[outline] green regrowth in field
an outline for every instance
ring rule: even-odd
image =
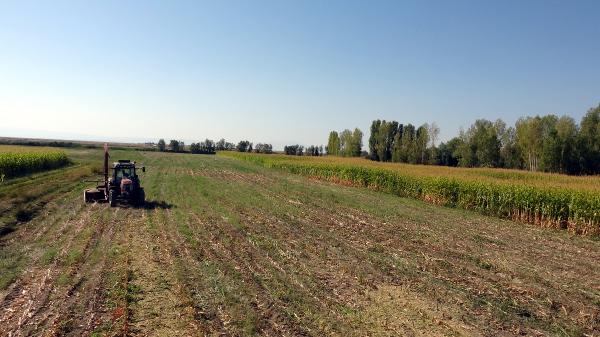
[[[380,164],[362,160],[339,158],[325,158],[293,157],[278,155],[266,155],[232,152],[220,152],[220,155],[242,159],[272,168],[282,169],[292,173],[376,189],[407,197],[417,198],[435,204],[472,210],[486,214],[536,224],[544,227],[565,228],[574,233],[588,235],[600,235],[600,191],[598,187],[599,177],[570,177],[557,175],[537,174],[506,170],[478,169],[472,172],[468,169],[455,170],[430,166]],[[579,188],[584,180],[586,188]]]
[[[32,149],[31,147],[17,146],[10,146],[4,145],[0,147],[0,180],[21,176],[26,174],[48,170],[58,168],[69,164],[69,160],[65,152],[52,149],[44,148]]]

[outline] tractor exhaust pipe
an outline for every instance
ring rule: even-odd
[[[108,143],[105,143],[104,146],[104,185],[106,189],[107,192],[108,190],[108,184],[109,168],[108,164],[109,158],[108,147]]]

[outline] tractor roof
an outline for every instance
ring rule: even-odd
[[[120,160],[117,162],[113,163],[113,168],[119,168],[123,167],[127,168],[131,167],[135,167],[135,162],[131,162],[128,160]]]

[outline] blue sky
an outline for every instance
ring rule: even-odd
[[[600,103],[600,49],[600,1],[245,1],[113,1],[92,2],[28,1],[0,2],[0,135],[11,136],[77,138],[104,140],[155,140],[160,137],[197,141],[205,138],[267,142],[280,149],[284,144],[325,144],[329,130],[359,127],[364,131],[366,144],[370,122],[378,118],[418,124],[435,121],[440,127],[442,141],[456,135],[461,126],[467,128],[476,118],[503,119],[511,125],[520,116],[551,113],[572,115],[578,122],[587,109]]]

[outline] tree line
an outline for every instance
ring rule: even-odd
[[[205,141],[197,143],[191,143],[189,149],[191,153],[198,154],[215,154],[216,146],[215,147],[215,142],[209,139],[206,139]]]
[[[371,160],[382,161],[403,162],[417,164],[424,164],[429,162],[432,157],[434,145],[436,139],[439,132],[439,127],[434,123],[421,125],[418,128],[411,124],[404,125],[396,121],[374,120],[370,128],[371,134],[369,140],[369,156]]]
[[[185,150],[185,145],[184,141],[176,140],[174,139],[170,140],[169,144],[167,145],[164,139],[160,139],[157,144],[157,150],[162,152],[166,151],[177,152],[184,152]]]
[[[214,141],[207,139],[204,141],[196,143],[191,143],[187,149],[184,142],[180,140],[170,140],[168,146],[164,139],[159,139],[156,149],[161,152],[169,151],[170,152],[187,152],[195,154],[214,154],[218,151],[230,151],[249,152],[270,154],[273,153],[272,144],[259,143],[254,146],[252,142],[245,140],[240,141],[237,145],[233,143],[227,142],[224,138],[215,143]]]
[[[372,122],[369,143],[369,158],[373,160],[422,164],[470,167],[497,167],[572,174],[600,174],[600,106],[589,110],[578,125],[573,118],[566,116],[559,117],[552,114],[541,116],[520,118],[513,126],[508,126],[500,119],[493,122],[485,119],[478,119],[466,130],[461,130],[458,136],[436,146],[439,128],[435,123],[422,125],[417,128],[411,124],[402,124],[395,121],[376,120]],[[333,138],[333,148],[336,149],[335,136],[330,135],[330,142]]]
[[[288,145],[284,146],[284,152],[286,155],[305,156],[322,156],[324,153],[323,147],[321,144],[320,146],[312,145],[305,148],[304,146],[296,144],[297,145]]]
[[[478,119],[466,130],[461,129],[458,136],[437,145],[440,130],[436,123],[424,124],[417,127],[411,123],[403,124],[396,121],[374,120],[371,125],[368,143],[368,152],[362,150],[363,131],[355,127],[354,131],[346,129],[341,132],[330,131],[327,146],[314,146],[288,145],[283,148],[286,155],[299,155],[320,156],[325,154],[352,157],[363,156],[376,161],[470,167],[496,167],[573,174],[600,174],[600,105],[587,111],[578,125],[573,118],[566,116],[559,117],[553,114],[521,118],[511,127],[500,119],[493,121]],[[199,143],[192,143],[188,150],[193,153],[215,153],[215,151],[231,151],[265,153],[273,153],[272,144],[255,144],[246,140],[233,144],[222,139],[217,142],[208,139]],[[186,152],[184,141],[170,140],[168,146],[162,138],[157,145],[158,151]]]
[[[339,133],[335,131],[331,131],[329,135],[328,142],[326,149],[328,155],[337,155],[349,157],[357,157],[361,156],[363,143],[362,142],[363,134],[361,130],[356,127],[353,131],[346,129]]]

